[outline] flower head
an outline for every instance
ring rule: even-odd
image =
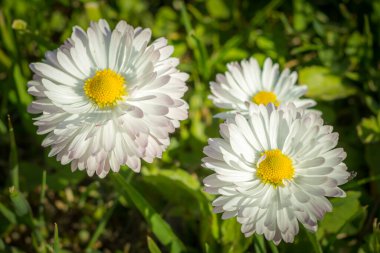
[[[43,62],[33,63],[30,66],[34,74],[33,80],[28,82],[28,92],[36,98],[29,107],[29,113],[42,114],[35,119],[39,134],[47,134],[42,146],[52,146],[49,156],[55,156],[63,164],[71,163],[72,170],[86,170],[90,176],[95,173],[102,178],[111,170],[118,171],[121,165],[126,165],[136,172],[140,170],[141,158],[150,163],[155,157],[159,157],[169,144],[169,136],[179,125],[179,121],[187,118],[188,104],[181,98],[187,89],[185,82],[188,78],[187,74],[178,71],[176,67],[179,63],[177,58],[170,57],[174,48],[167,45],[166,39],[160,38],[149,44],[151,37],[151,29],[134,28],[123,21],[119,22],[113,31],[105,20],[93,22],[86,31],[74,26],[72,36],[56,50],[47,52]]]
[[[248,60],[244,60],[240,63],[234,62],[227,64],[228,71],[224,74],[218,74],[215,82],[210,82],[212,95],[208,96],[214,103],[218,107],[231,110],[216,115],[216,117],[226,118],[233,115],[237,112],[244,114],[248,113],[250,105],[254,104],[259,105],[267,105],[272,102],[275,106],[285,103],[292,102],[298,108],[308,108],[313,106],[317,103],[310,99],[299,99],[307,92],[307,86],[296,86],[297,77],[297,73],[286,69],[279,74],[279,64],[273,64],[270,58],[266,58],[262,71],[258,63],[253,57]]]
[[[338,141],[338,134],[333,132],[331,126],[325,125],[319,114],[303,109],[297,109],[292,103],[276,107],[272,104],[255,106],[251,106],[247,116],[238,115],[229,118],[220,127],[221,138],[209,139],[209,145],[204,150],[203,166],[216,172],[204,179],[206,192],[221,195],[213,201],[214,211],[223,213],[222,218],[226,219],[236,216],[238,221],[242,224],[241,230],[247,237],[255,233],[264,234],[267,240],[273,240],[277,245],[281,240],[292,242],[299,229],[299,221],[307,230],[317,231],[317,221],[322,219],[325,213],[332,210],[331,202],[325,197],[344,197],[346,193],[337,186],[346,183],[349,176],[346,165],[342,162],[347,155],[342,148],[335,148]]]

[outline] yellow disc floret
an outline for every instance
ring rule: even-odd
[[[279,106],[280,104],[281,103],[277,100],[277,96],[272,92],[268,91],[261,91],[257,93],[252,97],[252,102],[259,105],[260,104],[262,104],[266,106],[267,104],[272,103],[276,106]]]
[[[127,95],[125,87],[125,79],[119,74],[109,69],[102,70],[98,70],[93,77],[90,78],[85,81],[84,88],[85,93],[98,107],[102,109],[116,105],[117,101],[122,99],[122,96]]]
[[[273,150],[265,151],[262,155],[258,164],[257,165],[257,169],[256,173],[257,177],[261,179],[263,183],[269,183],[276,187],[277,186],[283,186],[283,179],[292,179],[294,175],[294,169],[292,165],[292,161],[289,157],[285,155],[278,149]]]

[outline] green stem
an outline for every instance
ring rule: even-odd
[[[309,240],[313,247],[315,253],[323,253],[322,249],[317,239],[316,235],[317,234],[312,232],[306,231],[305,232],[307,235]]]
[[[170,248],[170,252],[176,253],[185,251],[185,247],[181,240],[177,237],[173,231],[170,226],[153,208],[145,198],[141,195],[139,191],[132,186],[120,173],[112,173],[110,176],[114,182],[115,188],[129,200],[130,200],[139,211],[149,225],[152,231],[160,242],[164,245]]]
[[[18,160],[17,147],[15,139],[14,131],[10,116],[9,114],[8,117],[9,132],[10,144],[10,156],[9,161],[10,169],[10,173],[12,185],[18,192],[19,189],[19,167]]]

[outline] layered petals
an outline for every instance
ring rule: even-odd
[[[308,108],[313,106],[317,103],[310,99],[300,99],[306,92],[308,87],[304,86],[296,85],[297,77],[297,73],[286,69],[280,73],[278,63],[274,64],[270,58],[266,58],[262,70],[255,58],[250,59],[239,62],[234,62],[227,64],[227,71],[223,74],[217,74],[215,81],[210,82],[211,95],[209,97],[217,107],[229,110],[218,114],[215,117],[223,118],[234,117],[234,113],[240,113],[244,115],[248,114],[251,104],[260,104],[267,105],[270,101],[276,105],[291,102],[298,108]]]
[[[317,221],[322,219],[325,213],[332,211],[332,206],[326,197],[344,197],[346,193],[338,187],[347,182],[349,175],[347,168],[343,161],[347,155],[342,148],[336,148],[338,137],[337,133],[332,133],[332,127],[324,125],[319,114],[296,107],[291,103],[277,107],[272,104],[265,106],[261,105],[250,108],[248,115],[237,114],[233,117],[228,118],[220,127],[221,138],[211,138],[204,150],[203,167],[215,172],[204,179],[205,190],[210,193],[220,195],[213,201],[214,211],[223,213],[222,218],[226,219],[236,216],[238,221],[242,224],[241,230],[247,237],[254,233],[263,234],[267,240],[271,240],[277,244],[282,240],[292,243],[299,230],[299,223],[303,224],[306,229],[313,231],[317,231]],[[281,182],[273,181],[278,179],[279,175],[284,175]],[[263,171],[263,175],[258,173],[259,169]]]
[[[182,98],[187,89],[185,82],[188,78],[187,74],[181,72],[176,68],[179,63],[178,58],[172,58],[173,47],[168,45],[166,38],[160,38],[149,44],[151,37],[150,29],[135,28],[121,20],[113,31],[104,19],[94,23],[85,31],[79,27],[74,27],[71,37],[56,50],[47,52],[43,62],[33,63],[29,66],[34,73],[33,80],[28,82],[28,92],[36,98],[28,108],[30,113],[42,114],[34,119],[38,134],[47,134],[42,146],[51,146],[50,156],[54,156],[63,164],[71,163],[72,170],[86,170],[89,176],[95,174],[103,178],[110,170],[118,171],[121,165],[126,165],[136,172],[140,171],[141,159],[150,162],[156,157],[160,157],[169,144],[169,134],[179,127],[179,122],[187,118],[188,105]],[[107,82],[115,78],[119,91],[117,96],[109,92],[113,84]],[[98,74],[103,75],[103,79],[95,79]],[[103,88],[99,91],[96,85]],[[100,99],[94,101],[93,96]]]

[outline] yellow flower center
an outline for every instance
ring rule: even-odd
[[[125,79],[119,74],[109,69],[102,70],[98,70],[93,77],[86,80],[84,85],[84,89],[85,93],[91,100],[97,104],[99,108],[112,107],[116,104],[117,101],[122,99],[122,96],[127,95],[125,88]]]
[[[281,103],[277,100],[277,96],[272,92],[268,91],[260,91],[252,97],[252,102],[259,105],[260,104],[262,104],[266,106],[267,104],[272,103],[276,106],[279,106],[280,104]]]
[[[282,153],[278,148],[273,150],[265,151],[262,155],[257,165],[256,175],[261,179],[263,183],[269,183],[276,187],[277,186],[283,186],[283,179],[292,179],[294,175],[294,170],[291,159],[287,156]]]

